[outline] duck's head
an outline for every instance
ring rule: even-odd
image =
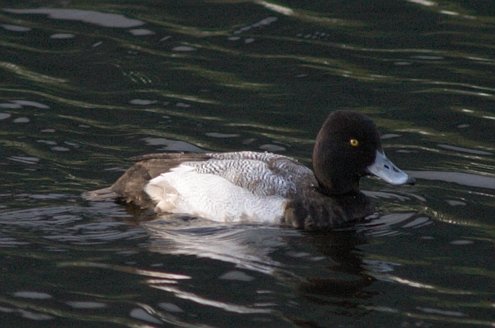
[[[413,184],[414,180],[392,163],[386,156],[382,148],[379,134],[374,123],[367,117],[360,113],[349,111],[337,111],[330,114],[318,134],[313,152],[313,165],[315,176],[318,181],[321,192],[330,195],[339,195],[359,192],[359,181],[362,176],[369,175],[374,175],[391,184],[397,185],[409,183]]]

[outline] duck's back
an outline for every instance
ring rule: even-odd
[[[284,156],[271,153],[249,152],[234,152],[232,153],[209,153],[210,159],[206,161],[200,161],[184,162],[183,165],[194,167],[197,172],[201,174],[213,174],[219,176],[240,187],[258,196],[280,196],[286,198],[292,198],[297,191],[298,187],[304,184],[312,184],[317,183],[311,170],[291,158]]]

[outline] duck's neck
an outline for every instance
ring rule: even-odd
[[[317,141],[314,148],[313,155],[313,168],[320,192],[330,196],[335,196],[353,193],[359,193],[359,180],[360,178],[345,160],[334,158],[329,153],[324,151],[325,145]]]
[[[331,175],[326,172],[323,173],[315,168],[315,176],[318,182],[318,189],[320,192],[329,196],[339,196],[359,193],[359,176],[343,176]]]

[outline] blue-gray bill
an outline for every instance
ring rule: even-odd
[[[400,169],[387,158],[384,152],[377,150],[375,160],[371,165],[367,167],[369,173],[380,178],[386,182],[394,185],[409,184],[415,184],[415,179]]]

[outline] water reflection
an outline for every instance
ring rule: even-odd
[[[233,227],[213,225],[209,222],[201,222],[208,227],[202,228],[197,222],[193,223],[199,227],[177,229],[172,226],[178,224],[173,220],[181,220],[176,217],[172,216],[166,219],[153,220],[142,225],[150,235],[151,239],[150,250],[160,253],[178,255],[191,255],[213,259],[235,264],[239,268],[258,271],[267,274],[271,274],[280,267],[280,263],[272,259],[269,255],[279,248],[284,247],[283,236],[295,235],[297,233],[274,228],[263,228],[258,226],[250,227]]]
[[[16,32],[27,32],[31,30],[31,28],[26,27],[22,26],[6,24],[5,24],[0,25],[0,26],[9,31]]]
[[[490,189],[495,189],[495,177],[487,175],[480,175],[468,173],[456,172],[434,171],[407,171],[414,177],[420,179],[442,181],[451,183],[455,183],[463,186],[470,187]]]
[[[74,9],[46,8],[18,9],[5,8],[4,11],[9,13],[18,14],[39,14],[48,15],[48,17],[52,19],[69,20],[73,20],[105,27],[120,28],[127,28],[140,26],[146,24],[140,20],[128,18],[122,15],[97,11]]]
[[[145,303],[127,309],[128,318],[120,318],[125,322],[132,320],[154,324],[165,322],[180,324],[197,321],[187,317],[185,309],[203,307],[216,315],[247,315],[268,318],[279,317],[294,324],[306,323],[317,324],[310,316],[323,309],[328,313],[347,313],[352,316],[365,315],[383,310],[380,304],[376,284],[390,284],[437,293],[458,294],[457,290],[449,289],[407,273],[402,267],[427,264],[409,263],[403,259],[382,258],[366,251],[369,242],[385,242],[389,239],[410,234],[411,229],[422,231],[425,226],[433,224],[431,220],[416,212],[396,212],[377,216],[351,230],[328,233],[306,233],[291,229],[251,225],[226,226],[191,218],[172,216],[146,222],[134,221],[114,203],[97,203],[89,207],[53,207],[44,209],[0,212],[1,231],[7,238],[0,238],[4,246],[25,248],[49,240],[51,244],[46,247],[57,254],[72,245],[84,246],[107,245],[126,261],[119,263],[106,256],[107,250],[100,248],[97,252],[103,256],[58,260],[57,267],[64,272],[74,274],[81,272],[98,276],[119,277],[132,276],[136,285],[140,281],[159,293],[154,295],[157,300],[170,299],[152,304]],[[73,312],[53,311],[58,307],[53,304],[36,305],[42,300],[57,300],[62,296],[58,293],[53,294],[42,288],[32,290],[19,288],[12,292],[12,298],[0,300],[15,313],[18,299],[33,310],[25,316],[53,321],[56,316],[74,316]],[[97,311],[114,307],[114,301],[104,294],[97,298],[76,296],[70,292],[64,298],[71,311]],[[441,319],[450,316],[449,310],[440,306],[434,307],[425,304],[419,312],[434,314]],[[371,197],[383,200],[391,197],[405,203],[415,198],[414,194],[398,195],[383,193],[369,193]],[[141,247],[128,249],[124,241],[141,240]],[[457,248],[467,244],[461,240],[453,240],[451,244]],[[239,295],[225,286],[233,286],[240,289]],[[116,317],[94,319],[100,321],[115,321]],[[28,243],[22,231],[28,231],[31,236]],[[143,248],[160,255],[150,257]],[[296,304],[291,305],[294,292],[298,295]],[[400,314],[400,306],[388,309]],[[425,238],[424,242],[435,242],[434,238]],[[257,293],[248,293],[256,285]],[[476,296],[476,291],[469,291],[469,295]],[[31,234],[35,229],[43,234]],[[205,267],[198,271],[197,265]],[[209,292],[203,289],[207,284]]]
[[[445,149],[450,150],[461,153],[474,154],[476,155],[487,156],[493,155],[493,153],[481,150],[461,147],[450,145],[443,144],[439,144],[438,147]]]
[[[223,226],[204,221],[187,219],[185,226],[181,227],[180,218],[172,216],[144,223],[143,227],[150,234],[149,249],[162,254],[178,256],[189,256],[212,260],[206,264],[224,267],[226,263],[231,263],[236,269],[229,269],[218,276],[220,281],[209,284],[222,284],[222,280],[232,280],[249,286],[255,281],[266,280],[261,274],[274,278],[284,285],[288,285],[311,299],[321,298],[320,301],[339,306],[341,297],[350,298],[369,298],[363,289],[370,285],[374,279],[363,271],[363,263],[356,247],[367,239],[352,232],[344,232],[317,234],[307,234],[296,230],[254,225]],[[180,285],[162,284],[159,280],[148,281],[153,287],[171,293],[182,299],[236,313],[270,313],[275,309],[269,301],[266,306],[239,305],[237,301],[219,302],[213,298],[202,296],[186,289]],[[289,316],[288,321],[296,320]],[[213,264],[217,261],[223,264]]]
[[[299,281],[307,281],[308,277],[303,272],[317,275],[314,267],[325,267],[329,265],[334,269],[341,266],[348,267],[347,274],[357,274],[363,272],[363,265],[356,247],[367,242],[369,237],[399,234],[406,229],[418,229],[432,223],[431,219],[414,212],[392,213],[377,217],[372,217],[368,221],[353,228],[329,233],[307,233],[288,228],[253,225],[222,225],[204,220],[170,215],[141,224],[150,236],[149,249],[162,254],[185,255],[231,263],[237,268],[261,273],[285,279],[295,279]],[[321,276],[328,276],[324,269]],[[367,262],[368,270],[371,265]]]

